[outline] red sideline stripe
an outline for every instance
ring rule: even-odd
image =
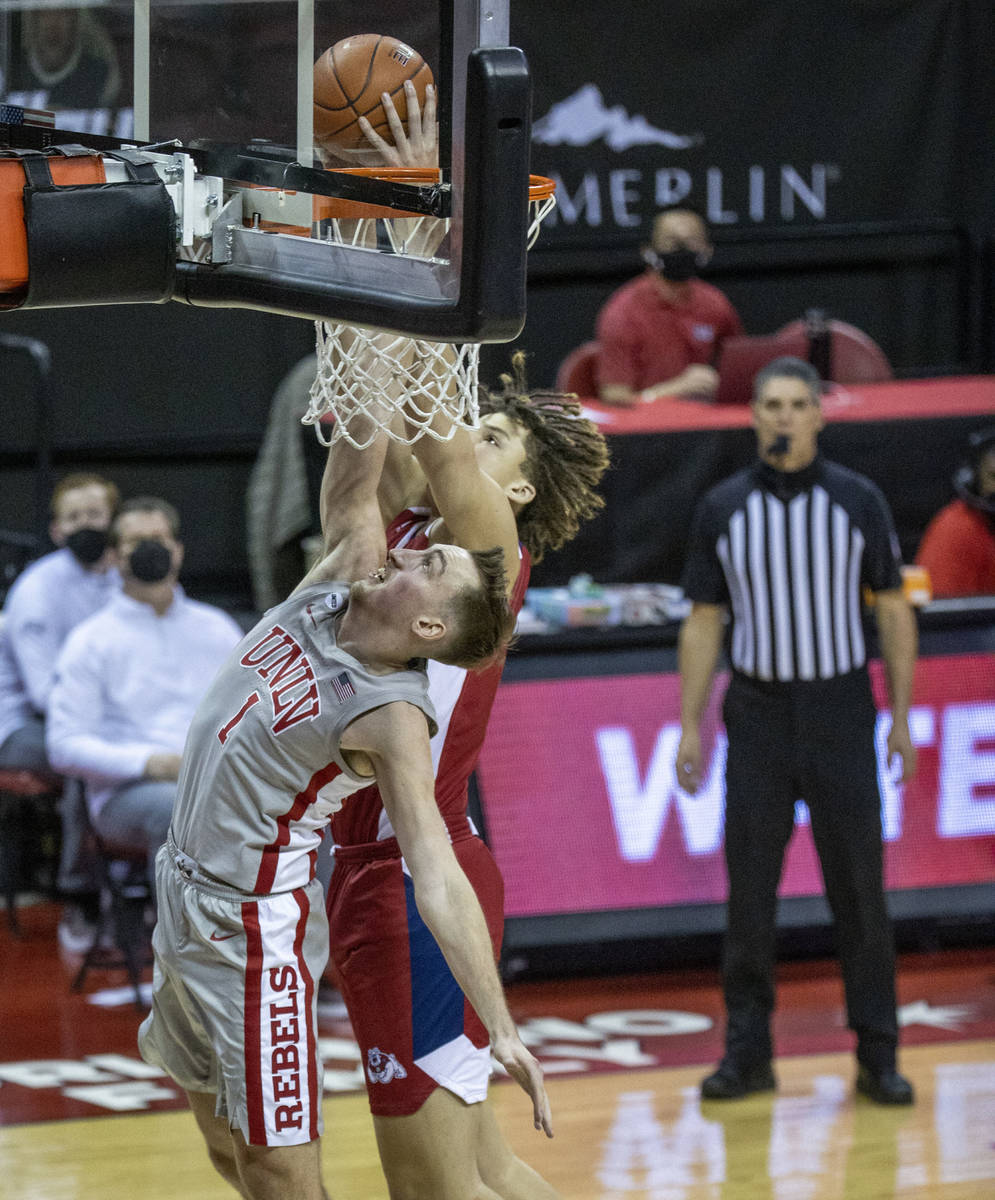
[[[315,802],[317,794],[325,785],[337,777],[342,772],[336,763],[330,763],[315,773],[305,789],[296,796],[289,810],[277,817],[277,835],[273,842],[263,849],[261,862],[254,888],[255,894],[265,894],[272,891],[279,861],[280,850],[289,843],[291,823],[301,818],[309,806]]]
[[[261,978],[263,962],[261,937],[258,919],[258,908],[255,903],[245,902],[241,907],[247,942],[247,957],[244,988],[244,1049],[246,1084],[246,1098],[249,1128],[249,1143],[255,1145],[267,1145],[260,1051],[261,1037],[260,1013],[261,1001]]]
[[[297,889],[292,893],[301,913],[295,932],[294,953],[300,974],[305,984],[305,1001],[302,1015],[306,1025],[308,1046],[307,1065],[309,1107],[309,1134],[312,1141],[319,1137],[318,1124],[319,1100],[317,1084],[318,1068],[315,1028],[312,1007],[314,996],[314,981],[307,967],[303,952],[303,945],[310,909],[305,889]]]

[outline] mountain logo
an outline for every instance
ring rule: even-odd
[[[655,127],[642,115],[631,116],[621,104],[608,108],[599,88],[593,84],[585,84],[570,96],[552,106],[547,113],[533,123],[532,140],[543,145],[554,146],[558,145],[579,146],[591,144],[600,138],[614,151],[623,151],[638,145],[659,145],[671,150],[685,150],[704,143],[702,134],[683,135]]]

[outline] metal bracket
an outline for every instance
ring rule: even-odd
[[[212,263],[226,263],[231,261],[233,240],[230,229],[233,225],[241,228],[243,217],[242,191],[236,191],[220,210],[213,224],[211,259]]]

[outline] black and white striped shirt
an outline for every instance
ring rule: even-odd
[[[710,490],[697,508],[683,584],[687,597],[698,602],[732,606],[731,662],[736,671],[766,681],[825,680],[862,667],[867,659],[862,624],[862,588],[875,592],[901,587],[900,553],[889,509],[879,489],[863,476],[819,457],[807,467],[794,473],[780,472],[760,461]]]

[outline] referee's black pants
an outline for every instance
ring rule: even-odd
[[[803,798],[809,809],[813,836],[834,921],[845,988],[849,1027],[857,1033],[857,1058],[876,1071],[894,1066],[897,1040],[893,934],[885,903],[882,873],[882,831],[874,740],[875,708],[866,671],[860,670],[826,681],[769,684],[734,673],[724,701],[723,714],[729,742],[726,773],[725,855],[729,881],[728,918],[723,957],[723,982],[727,1016],[726,1055],[741,1068],[769,1061],[772,1056],[770,1020],[774,1005],[774,970],[777,891],[786,847],[793,829],[795,801]]]

